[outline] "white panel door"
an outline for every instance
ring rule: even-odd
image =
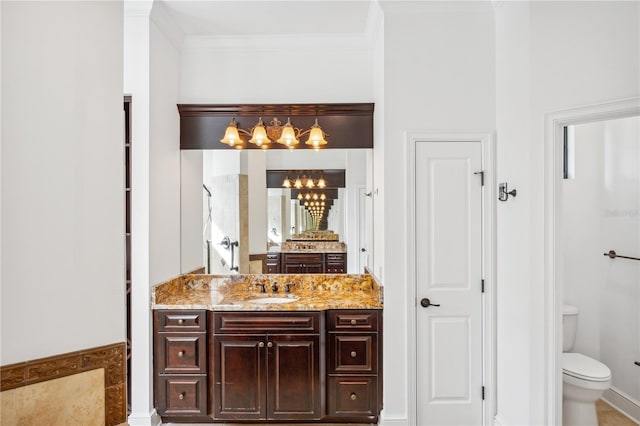
[[[476,173],[482,170],[482,147],[480,142],[416,142],[415,189],[416,270],[417,319],[417,422],[419,426],[436,425],[481,425],[483,417],[482,385],[482,177]]]

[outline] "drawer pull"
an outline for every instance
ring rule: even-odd
[[[178,353],[178,357],[183,357],[185,354],[185,352],[183,351],[179,351]]]
[[[183,323],[184,325],[184,318],[183,320],[182,318],[178,320],[178,324],[182,325]]]
[[[271,348],[273,347],[273,343],[272,342],[268,342],[267,345],[270,349]]]
[[[356,319],[352,319],[351,321],[351,325],[356,325],[357,323]]]
[[[357,355],[356,351],[352,351],[350,354],[352,358],[355,358]]]
[[[265,346],[264,342],[259,342],[259,345],[257,345],[261,348],[263,348]]]
[[[183,393],[181,393],[178,395],[178,399],[183,400],[185,398],[185,394]],[[353,397],[353,393],[352,395],[352,399],[354,399]]]
[[[354,393],[353,392],[350,396],[350,399],[354,401],[357,399],[357,395]]]

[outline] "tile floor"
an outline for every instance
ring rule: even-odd
[[[622,414],[605,402],[599,399],[596,404],[599,426],[634,426],[639,425],[633,421]]]

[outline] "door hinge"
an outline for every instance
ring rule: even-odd
[[[481,292],[484,293],[485,291],[485,280],[483,279],[481,279]]]
[[[485,388],[486,387],[482,386],[482,400],[485,400]]]
[[[480,171],[478,172],[474,172],[475,175],[480,175],[481,179],[481,186],[484,186],[484,171]]]

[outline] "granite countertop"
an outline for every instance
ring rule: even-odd
[[[343,253],[347,251],[346,245],[344,242],[332,241],[286,241],[277,246],[270,247],[268,252],[295,253]]]
[[[372,275],[364,274],[299,274],[195,275],[187,274],[157,285],[152,288],[151,309],[204,309],[216,311],[315,311],[333,309],[383,309],[383,289]],[[283,303],[260,303],[259,298],[289,298],[293,301]],[[292,284],[290,293],[284,293],[285,284]],[[275,283],[278,287],[278,292],[273,294],[271,287]],[[261,293],[259,284],[265,284],[266,293]]]

